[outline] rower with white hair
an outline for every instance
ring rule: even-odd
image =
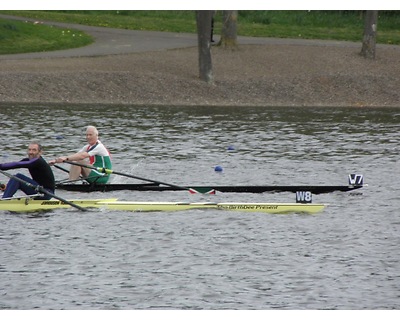
[[[110,153],[99,139],[99,134],[97,128],[93,126],[88,126],[86,129],[86,136],[87,144],[75,154],[59,157],[49,162],[49,164],[61,163],[66,161],[75,163],[78,165],[72,165],[69,174],[69,180],[73,181],[78,180],[81,174],[89,183],[106,184],[109,179],[109,175],[87,167],[79,166],[79,164],[88,165],[98,168],[112,169],[112,165]]]

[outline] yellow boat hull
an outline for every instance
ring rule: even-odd
[[[100,204],[110,210],[135,211],[143,212],[150,211],[178,211],[198,209],[212,209],[228,211],[253,212],[270,213],[275,213],[279,214],[299,212],[300,213],[316,213],[321,211],[325,208],[325,204],[309,204],[287,203],[208,203],[204,202],[196,203],[166,202],[142,202],[118,201],[117,202],[105,203]]]
[[[85,208],[102,208],[113,211],[131,211],[140,212],[163,211],[180,211],[198,209],[209,209],[229,211],[270,213],[276,214],[295,213],[317,213],[321,211],[325,208],[326,204],[321,204],[281,203],[236,203],[232,202],[222,203],[195,202],[191,203],[177,202],[147,202],[125,201],[118,201],[118,199],[110,198],[112,199],[95,199],[67,200],[78,206]],[[47,200],[19,199],[13,199],[9,200],[4,200],[0,201],[0,211],[23,212],[32,212],[46,210],[65,209],[72,208],[68,204],[55,199]]]

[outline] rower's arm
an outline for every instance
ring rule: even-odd
[[[85,151],[81,151],[83,152],[79,152],[72,155],[59,157],[51,161],[49,161],[49,164],[62,163],[66,161],[78,161],[83,160],[89,157],[90,155]]]

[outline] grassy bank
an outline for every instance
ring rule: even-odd
[[[49,51],[74,48],[84,46],[93,42],[92,37],[78,30],[68,29],[56,28],[38,23],[27,22],[7,20],[0,19],[0,54],[7,54],[31,52]]]
[[[364,18],[362,11],[239,11],[238,26],[238,34],[242,36],[339,40],[347,41],[362,41]],[[76,23],[86,25],[139,30],[181,32],[196,33],[195,15],[193,11],[0,11],[1,13],[26,17],[42,20]],[[0,21],[0,54],[9,53],[54,50],[81,46],[90,43],[91,39],[86,35],[73,31],[74,37],[60,37],[60,29],[38,25],[18,23],[14,21]],[[400,11],[381,11],[379,15],[377,43],[392,44],[400,44]],[[219,35],[222,25],[222,12],[218,11],[215,20],[215,33]],[[63,30],[64,34],[69,30]]]

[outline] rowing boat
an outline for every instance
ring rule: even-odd
[[[319,212],[325,208],[326,204],[302,203],[253,203],[231,202],[216,203],[212,202],[146,202],[120,201],[113,199],[95,199],[67,200],[70,202],[83,208],[90,208],[105,209],[113,211],[134,211],[139,212],[162,211],[178,211],[198,209],[209,209],[231,211],[269,213],[277,214],[296,213],[307,213],[311,214]],[[20,199],[0,200],[0,211],[23,212],[33,212],[37,211],[72,208],[69,204],[56,199],[46,200],[37,200],[29,198],[18,198]]]
[[[129,190],[142,191],[177,191],[188,190],[193,193],[214,193],[217,191],[221,192],[242,193],[286,192],[309,192],[316,194],[327,193],[337,191],[345,192],[355,190],[363,187],[363,176],[359,174],[349,174],[348,179],[348,185],[318,186],[319,185],[285,186],[259,186],[255,185],[251,186],[242,185],[236,186],[217,186],[213,185],[207,186],[185,186],[172,184],[155,180],[149,179],[104,168],[99,168],[77,163],[66,161],[71,164],[89,168],[107,174],[116,174],[145,181],[147,183],[133,184],[107,184],[85,183],[81,184],[71,183],[67,181],[57,183],[55,188],[71,191],[87,192],[98,191],[106,192],[107,191]]]
[[[207,186],[181,186],[183,187],[165,186],[154,183],[124,184],[78,184],[58,183],[55,188],[68,191],[83,192],[92,192],[97,191],[104,192],[125,190],[138,191],[179,191],[191,189],[192,190],[196,190],[200,193],[206,193],[213,190],[225,193],[253,193],[276,192],[288,192],[309,191],[315,194],[319,194],[335,192],[335,191],[344,192],[352,191],[363,187],[363,185],[330,185],[332,186],[316,185],[278,186],[264,185],[248,185],[226,186],[211,185]]]
[[[181,186],[159,182],[154,180],[142,179],[146,181],[152,181],[149,183],[127,184],[85,184],[61,183],[56,183],[56,188],[69,191],[84,192],[88,192],[99,191],[103,192],[124,190],[141,191],[178,191],[187,190],[200,193],[209,193],[217,191],[219,192],[240,193],[289,192],[297,193],[298,192],[308,191],[314,194],[319,194],[335,192],[335,191],[344,192],[352,191],[363,187],[363,176],[358,174],[350,174],[348,177],[348,185],[305,185],[283,186],[261,185],[247,185],[225,186],[212,185],[204,186]]]

